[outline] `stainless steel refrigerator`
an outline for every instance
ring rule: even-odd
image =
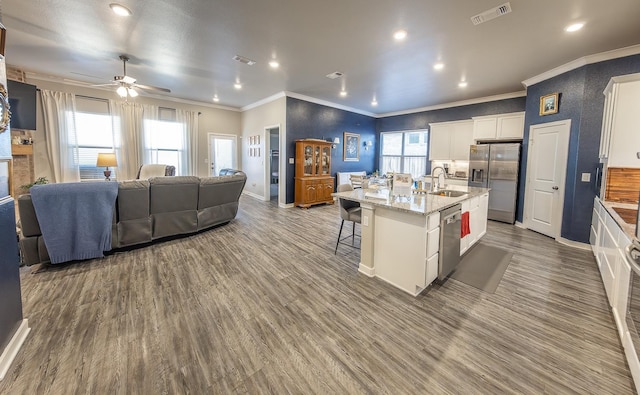
[[[469,179],[468,186],[473,187],[479,187],[490,188],[488,207],[488,219],[514,224],[515,219],[518,185],[518,179],[521,143],[494,143],[492,144],[470,145],[469,168]]]

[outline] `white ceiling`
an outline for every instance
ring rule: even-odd
[[[504,0],[161,0],[125,0],[119,1],[133,11],[133,17],[119,17],[110,10],[108,1],[66,0],[3,0],[2,20],[8,31],[6,50],[7,63],[27,71],[93,84],[107,81],[122,73],[121,53],[131,57],[126,73],[144,84],[170,88],[174,97],[211,103],[216,93],[222,105],[241,108],[283,91],[288,91],[371,113],[380,114],[514,92],[523,90],[522,81],[581,57],[640,43],[640,0],[511,0],[512,13],[477,26],[471,24],[471,16],[502,4]],[[564,27],[577,20],[585,23],[583,30],[570,34],[563,31]],[[408,37],[404,42],[395,42],[391,34],[399,28],[407,29]],[[231,59],[236,53],[254,60],[258,63],[250,67]],[[329,80],[325,75],[335,71],[344,72],[343,79]],[[276,57],[281,66],[276,70],[269,69],[268,60]],[[440,59],[446,68],[438,73],[431,66]],[[461,90],[457,85],[463,77],[469,86]],[[244,85],[239,91],[232,86],[237,79]],[[349,93],[344,99],[338,94],[343,86]],[[370,105],[374,96],[378,102],[377,108]]]

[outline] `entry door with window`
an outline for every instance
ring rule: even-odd
[[[226,168],[237,169],[237,136],[233,135],[209,134],[209,150],[210,172],[210,176],[217,176],[220,170]]]

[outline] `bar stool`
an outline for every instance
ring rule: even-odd
[[[340,198],[338,198],[340,214],[342,220],[334,254],[337,254],[337,249],[339,244],[350,237],[352,241],[350,246],[356,248],[355,243],[355,237],[361,237],[355,234],[355,227],[356,223],[361,224],[361,208],[360,203]],[[350,221],[353,223],[352,230],[352,234],[341,239],[341,235],[345,221]],[[353,191],[353,187],[349,184],[342,184],[337,186],[337,192]]]

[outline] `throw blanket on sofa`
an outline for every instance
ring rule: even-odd
[[[89,259],[104,256],[103,252],[111,250],[111,232],[114,207],[118,191],[118,182],[86,182],[82,183],[68,183],[37,185],[31,188],[31,197],[45,244],[52,264],[74,260]]]

